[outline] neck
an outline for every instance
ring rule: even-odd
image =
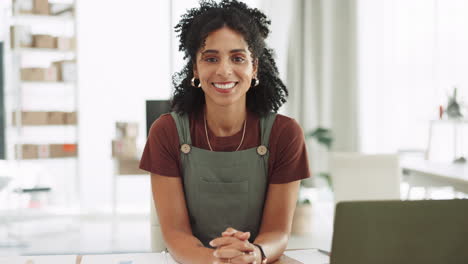
[[[246,116],[247,111],[245,105],[238,107],[231,106],[229,107],[221,107],[214,105],[206,105],[205,112],[208,127],[216,136],[221,137],[231,136],[235,134],[240,131],[243,127]]]

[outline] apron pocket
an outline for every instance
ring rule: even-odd
[[[200,194],[201,193],[233,193],[231,194],[240,193],[248,193],[248,181],[236,182],[231,182],[227,183],[223,182],[211,182],[201,181],[199,187]]]
[[[204,182],[215,183],[241,183],[246,181],[253,175],[249,173],[241,173],[246,170],[246,167],[237,166],[235,167],[228,167],[218,168],[214,170],[212,168],[204,167],[197,167],[195,168],[199,176],[200,180]]]
[[[204,231],[201,231],[211,238],[219,237],[224,230],[228,227],[232,227],[245,232],[251,230],[246,230],[248,221],[249,203],[248,191],[249,187],[249,181],[231,183],[209,182],[199,181],[199,211],[198,216],[199,220],[197,226]]]

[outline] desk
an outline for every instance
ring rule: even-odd
[[[176,263],[170,258],[163,257],[165,256],[160,253],[141,253],[139,254],[121,254],[99,255],[94,256],[90,255],[83,256],[79,255],[45,256],[26,256],[4,257],[0,257],[0,263],[35,263],[37,260],[37,263],[69,263],[82,264],[83,262],[104,264],[111,263],[118,263],[119,259],[125,259],[126,264],[130,259],[136,263]],[[302,250],[298,250],[286,251],[284,255],[277,261],[273,264],[323,264],[329,262],[329,257],[322,253],[314,249],[304,249]]]
[[[418,186],[425,187],[433,187],[452,186],[454,190],[459,192],[468,193],[468,164],[461,164],[441,163],[433,162],[421,159],[402,159],[400,165],[401,167],[410,187],[414,187]]]

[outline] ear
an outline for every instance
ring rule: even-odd
[[[255,59],[253,62],[253,75],[256,79],[257,76],[258,70],[258,59]]]
[[[195,61],[193,64],[193,76],[198,79],[199,79],[198,74],[196,63]]]

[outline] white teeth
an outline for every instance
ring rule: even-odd
[[[234,82],[232,82],[227,84],[223,84],[213,83],[213,84],[216,88],[223,89],[228,89],[232,88],[237,84]]]

